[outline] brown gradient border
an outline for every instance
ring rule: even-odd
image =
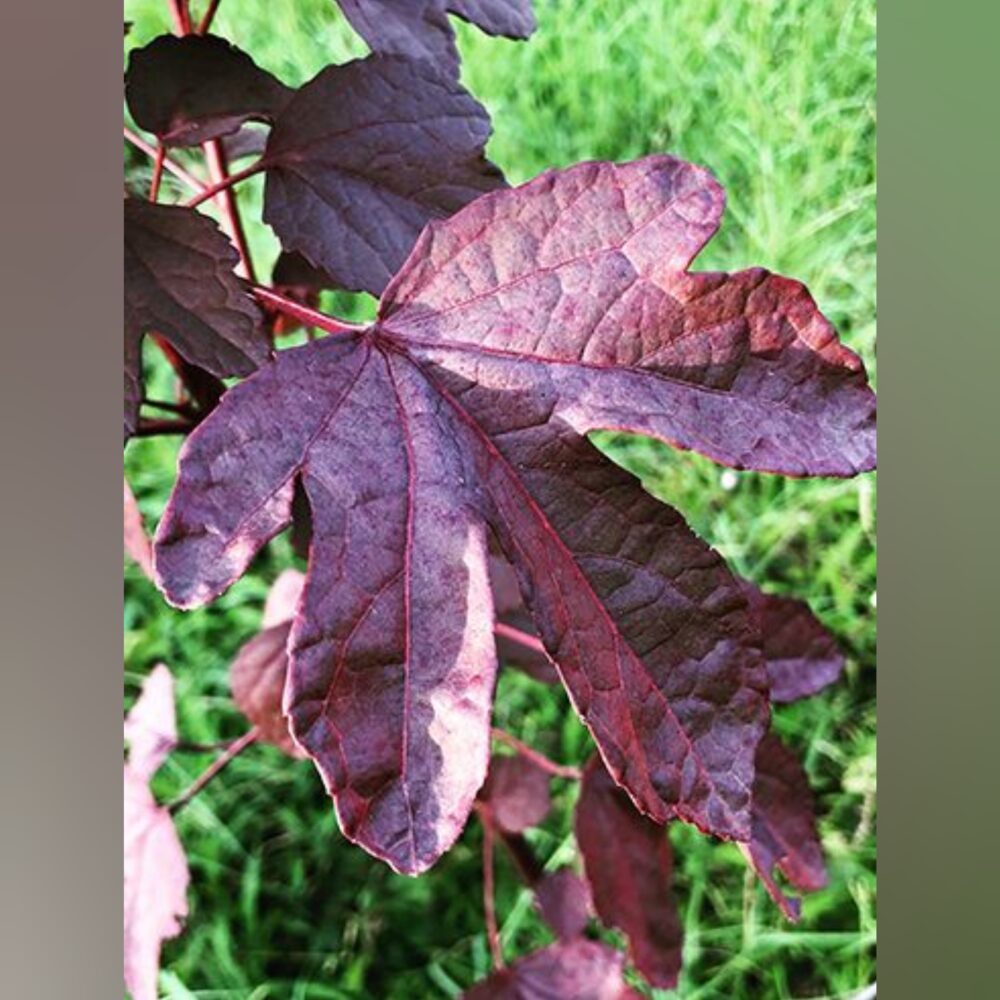
[[[0,717],[2,785],[0,995],[11,1000],[112,1000],[123,995],[121,967],[121,567],[119,518],[121,261],[120,8],[111,3],[19,2],[4,3],[0,36],[0,281],[3,309],[0,407],[3,589],[0,604]]]
[[[120,734],[119,375],[121,287],[118,6],[64,1],[5,5],[0,57],[3,145],[0,172],[4,338],[0,408],[2,443],[2,740],[2,996],[28,1000],[120,998]],[[880,778],[881,995],[884,1000],[991,996],[997,989],[1000,950],[993,941],[1000,878],[992,856],[1000,812],[997,760],[1000,670],[991,628],[997,620],[997,539],[1000,340],[994,306],[998,276],[997,123],[999,9],[993,4],[882,0],[879,11],[881,408]]]

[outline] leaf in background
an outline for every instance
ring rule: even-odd
[[[336,284],[326,273],[310,264],[301,254],[294,252],[282,252],[276,260],[272,273],[271,285],[277,293],[313,309],[318,308],[320,293],[324,289],[335,288]],[[270,322],[273,337],[288,335],[301,328],[303,324],[281,311],[265,304],[264,308]]]
[[[788,597],[766,594],[751,583],[745,582],[744,588],[753,610],[759,617],[763,639],[763,651],[767,663],[772,703],[787,703],[813,695],[837,681],[842,674],[845,660],[834,637],[819,621],[805,602]]]
[[[543,877],[535,887],[536,904],[541,916],[561,941],[569,941],[582,935],[593,910],[591,893],[587,882],[569,868],[562,868]]]
[[[775,866],[793,887],[803,892],[818,891],[827,885],[827,876],[815,819],[813,798],[805,772],[794,754],[770,733],[761,743],[757,753],[753,800],[752,838],[749,844],[741,846],[772,898],[789,920],[797,921],[800,914],[800,901],[783,893],[774,878]]]
[[[843,475],[873,462],[874,401],[858,358],[840,346],[801,285],[765,274],[689,275],[682,269],[717,226],[722,192],[702,169],[655,155],[626,165],[585,164],[484,196],[449,220],[429,225],[383,299],[375,325],[288,350],[233,390],[182,446],[179,478],[157,532],[154,559],[159,586],[175,606],[192,607],[216,598],[242,574],[259,548],[289,524],[297,482],[307,495],[314,527],[306,586],[292,631],[286,704],[297,741],[318,764],[347,835],[406,873],[423,871],[456,839],[485,775],[495,660],[487,540],[494,536],[513,567],[544,643],[613,776],[642,810],[661,823],[676,816],[724,839],[750,840],[754,753],[768,723],[767,680],[758,627],[739,582],[673,509],[657,501],[581,435],[591,429],[616,428],[656,434],[737,462]]]
[[[501,173],[483,156],[491,125],[486,111],[464,89],[429,62],[374,56],[339,66],[329,66],[299,90],[275,123],[266,150],[265,221],[272,225],[286,251],[298,251],[344,289],[380,293],[407,256],[423,226],[430,220],[446,217],[483,193],[505,185]]]
[[[475,25],[490,35],[499,35],[514,39],[526,39],[535,31],[536,23],[531,0],[446,0],[446,6],[448,11]]]
[[[277,746],[290,756],[300,758],[305,756],[292,739],[282,705],[288,665],[287,646],[293,616],[302,591],[305,577],[300,572],[290,569],[284,571],[274,583],[267,597],[260,632],[240,648],[230,667],[230,688],[235,703],[246,717],[259,731],[259,739]]]
[[[641,1000],[641,995],[627,986],[622,975],[625,956],[601,943],[580,938],[569,942],[560,942],[528,955],[508,967],[498,971],[462,995],[466,1000],[574,1000]]]
[[[172,344],[185,359],[218,376],[246,375],[268,358],[268,348],[261,329],[261,314],[233,270],[239,255],[212,220],[187,207],[153,204],[135,199],[125,199],[125,421],[126,437],[135,430],[141,396],[141,339],[146,332],[157,332]]]
[[[492,756],[487,778],[480,792],[479,798],[488,808],[490,817],[501,830],[510,833],[519,833],[544,821],[551,808],[551,801],[548,774],[527,758],[519,754],[514,756]]]
[[[126,764],[124,768],[124,982],[134,1000],[156,1000],[160,950],[162,941],[177,935],[187,914],[186,892],[189,881],[187,861],[169,812],[156,804],[145,779]]]
[[[145,530],[141,513],[127,480],[123,480],[124,492],[123,519],[124,552],[133,559],[148,578],[153,579],[151,542]]]
[[[177,742],[172,676],[165,665],[160,664],[148,675],[140,695],[125,720],[125,737],[130,746],[124,769],[124,981],[134,1000],[155,1000],[161,941],[178,934],[187,911],[186,894],[189,877],[186,858],[168,811],[156,805],[148,782]]]
[[[168,668],[162,663],[155,666],[143,683],[141,694],[126,717],[124,725],[124,738],[129,744],[129,763],[131,771],[139,778],[148,781],[177,744],[176,722],[174,701],[173,678]]]
[[[268,72],[257,66],[249,56],[224,39],[213,35],[190,34],[183,37],[163,34],[144,47],[132,51],[125,79],[126,101],[135,121],[141,128],[155,134],[165,146],[194,146],[237,131],[248,120],[272,121],[294,93]]]
[[[594,756],[585,770],[575,814],[575,833],[598,915],[606,926],[619,928],[628,937],[630,956],[635,966],[651,985],[664,989],[675,989],[681,966],[683,931],[672,892],[673,859],[665,829],[639,813],[625,793],[616,785],[598,757]]]
[[[375,53],[400,55],[431,60],[457,76],[459,61],[453,30],[446,13],[453,13],[489,34],[521,39],[529,37],[536,27],[531,0],[337,0],[347,20]]]

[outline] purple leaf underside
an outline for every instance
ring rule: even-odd
[[[297,483],[308,499],[314,529],[308,578],[291,633],[285,705],[297,741],[313,757],[334,799],[345,833],[403,872],[423,871],[457,838],[485,775],[495,659],[488,567],[491,536],[511,563],[542,638],[611,772],[645,813],[661,823],[678,816],[726,839],[749,840],[754,751],[768,723],[767,685],[757,626],[738,581],[672,509],[656,501],[581,435],[594,428],[619,427],[659,436],[739,464],[845,475],[872,462],[873,401],[858,358],[840,346],[801,285],[765,274],[691,276],[682,269],[717,226],[722,194],[707,172],[660,155],[624,165],[584,164],[482,197],[449,220],[429,225],[384,297],[377,322],[361,333],[328,338],[285,352],[231,392],[182,447],[179,480],[155,539],[157,580],[172,603],[186,608],[214,599],[240,575],[263,543],[288,526]]]

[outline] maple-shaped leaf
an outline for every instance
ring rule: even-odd
[[[722,194],[706,172],[669,157],[655,156],[624,165],[585,164],[481,197],[449,220],[430,224],[383,298],[375,324],[287,351],[227,395],[182,447],[178,480],[156,535],[154,559],[159,584],[174,605],[190,608],[215,598],[240,576],[263,543],[288,526],[298,484],[307,496],[313,529],[307,581],[292,630],[285,704],[297,742],[312,756],[333,795],[345,834],[405,872],[424,870],[456,839],[486,773],[490,704],[496,664],[488,564],[491,536],[511,562],[544,644],[608,767],[642,811],[661,823],[677,816],[723,838],[748,841],[754,752],[770,717],[758,626],[738,581],[681,518],[591,445],[582,433],[605,426],[653,433],[739,462],[842,474],[872,462],[872,400],[858,358],[840,346],[800,284],[766,275],[689,275],[682,268],[717,224]]]
[[[298,251],[342,288],[379,294],[405,259],[426,222],[449,215],[483,193],[505,185],[501,174],[482,153],[490,132],[489,116],[468,92],[429,61],[373,56],[340,66],[329,66],[298,91],[274,124],[264,155],[266,178],[263,215],[287,250]]]
[[[124,738],[129,744],[129,762],[132,772],[143,780],[149,780],[177,744],[176,721],[174,699],[173,678],[165,664],[158,664],[145,679],[140,695],[125,719],[124,728]]]
[[[290,756],[298,757],[304,756],[291,737],[287,720],[281,707],[288,666],[287,646],[293,616],[304,582],[304,576],[296,570],[286,570],[276,580],[268,595],[262,622],[262,630],[240,648],[230,667],[229,681],[234,702],[259,732],[259,739],[277,746]]]
[[[794,754],[770,733],[760,744],[756,759],[756,774],[753,791],[752,836],[750,843],[741,846],[772,898],[789,920],[796,921],[800,914],[800,901],[783,893],[774,876],[775,867],[798,890],[804,892],[817,891],[827,885],[827,876],[815,820],[813,798],[804,770]]]
[[[837,681],[842,674],[845,661],[834,637],[816,617],[804,601],[765,593],[755,586],[745,582],[744,587],[753,611],[759,618],[770,685],[771,701],[778,703],[787,703],[813,695]]]
[[[123,523],[123,534],[124,550],[137,564],[146,576],[152,579],[152,552],[150,540],[145,530],[141,513],[127,480],[124,480]]]
[[[176,742],[172,678],[166,666],[159,665],[149,674],[139,698],[125,720],[125,735],[130,745],[128,759],[124,766],[124,981],[134,1000],[155,1000],[161,942],[180,933],[181,922],[187,913],[186,892],[189,880],[186,858],[168,810],[156,804],[148,783]]]
[[[213,35],[188,34],[182,37],[164,35],[156,38],[146,46],[132,51],[125,79],[126,100],[135,122],[142,128],[154,134],[167,146],[193,146],[237,131],[248,120],[271,121],[291,98],[292,90],[254,63],[251,57],[224,39]]]
[[[125,199],[125,437],[135,431],[142,394],[141,341],[145,333],[155,331],[171,343],[185,359],[217,376],[247,375],[268,358],[268,347],[261,328],[261,313],[233,270],[239,258],[236,251],[212,220],[187,207],[155,204],[135,199]]]
[[[126,764],[124,770],[124,980],[133,1000],[156,1000],[158,993],[156,988],[161,942],[178,934],[182,928],[181,922],[187,914],[186,894],[189,878],[186,858],[169,812],[155,802],[145,779],[138,775]]]
[[[457,73],[459,58],[453,30],[446,15],[451,12],[492,35],[502,35],[513,38],[527,38],[536,27],[530,0],[336,0],[347,19],[375,53],[401,55],[432,60],[453,74]]]
[[[594,909],[589,884],[569,868],[563,868],[545,875],[535,886],[535,899],[540,915],[561,941],[568,941],[581,936]]]
[[[585,769],[575,815],[575,833],[598,916],[606,926],[619,928],[628,938],[631,961],[651,985],[667,990],[676,987],[681,964],[683,931],[672,892],[673,855],[664,828],[639,813],[627,795],[614,782],[598,757],[593,757]]]
[[[627,985],[623,978],[624,955],[599,942],[578,938],[569,942],[560,942],[533,953],[498,971],[462,995],[467,1000],[577,1000],[641,1000],[641,995]]]
[[[524,756],[519,754],[512,756],[494,756],[491,761],[487,778],[480,792],[480,799],[488,811],[489,817],[501,830],[510,833],[519,833],[544,821],[551,808],[549,775],[536,764]]]

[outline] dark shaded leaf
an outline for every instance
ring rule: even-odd
[[[286,250],[298,251],[342,288],[379,294],[405,259],[425,222],[449,215],[478,196],[504,185],[502,175],[482,154],[491,126],[485,110],[457,83],[428,62],[375,56],[328,68],[298,91],[276,123],[264,154],[267,167],[264,218],[275,230]]]
[[[580,435],[593,427],[627,428],[681,438],[710,452],[841,473],[874,459],[868,434],[873,401],[857,359],[838,345],[814,309],[804,328],[802,286],[774,279],[791,298],[752,303],[721,326],[710,288],[691,301],[680,294],[701,278],[679,271],[716,225],[721,194],[708,174],[665,156],[624,165],[584,164],[478,200],[449,221],[430,224],[383,300],[376,324],[289,350],[228,394],[182,447],[179,479],[155,538],[157,580],[171,602],[186,608],[214,599],[241,575],[262,544],[289,525],[297,481],[308,498],[313,527],[307,583],[291,635],[287,704],[295,737],[320,767],[347,834],[403,871],[422,871],[456,838],[485,775],[490,701],[495,667],[487,540],[494,536],[512,566],[543,641],[612,774],[642,810],[661,823],[677,816],[725,839],[749,840],[754,753],[770,717],[759,627],[738,581],[672,509],[658,502]],[[730,280],[718,274],[705,280],[716,290]]]
[[[551,808],[549,775],[534,763],[522,755],[509,756],[494,756],[491,760],[488,775],[479,796],[488,809],[490,817],[501,830],[510,833],[519,833],[544,821]]]
[[[142,394],[141,337],[154,330],[168,340],[184,358],[218,376],[247,375],[268,357],[268,348],[260,327],[261,313],[233,271],[239,255],[213,221],[190,208],[149,203],[129,198],[124,202],[125,227],[125,436],[134,433]]]
[[[150,540],[146,533],[140,511],[127,481],[124,479],[123,529],[124,550],[139,566],[148,578],[152,579],[152,553]]]
[[[318,307],[321,290],[329,288],[336,288],[336,284],[326,273],[310,264],[302,255],[294,252],[282,252],[276,260],[272,273],[272,286],[277,293],[314,309]],[[285,336],[301,328],[302,324],[287,314],[275,308],[268,308],[265,304],[265,311],[268,315],[273,336]]]
[[[535,31],[536,23],[531,0],[445,0],[448,11],[475,25],[488,34],[520,39],[526,39]]]
[[[774,877],[774,868],[778,869],[793,887],[803,892],[817,891],[827,884],[827,876],[815,820],[813,799],[805,773],[795,755],[770,733],[761,743],[756,757],[756,775],[753,792],[752,839],[743,849],[771,896],[789,920],[796,921],[800,913],[800,900],[783,894]]]
[[[529,955],[510,966],[495,973],[463,994],[465,1000],[641,1000],[640,994],[628,987],[622,976],[624,957],[606,945],[579,938],[570,942],[560,942]]]
[[[240,128],[237,132],[221,138],[221,143],[227,162],[231,164],[238,160],[251,157],[258,158],[262,156],[265,150],[269,132],[268,128],[250,124]]]
[[[250,722],[258,728],[260,740],[277,746],[291,756],[300,758],[305,756],[292,739],[282,705],[288,666],[287,646],[294,612],[301,595],[304,579],[302,574],[294,570],[286,570],[275,582],[268,596],[260,632],[241,647],[231,665],[229,674],[230,688],[235,703]]]
[[[224,39],[211,35],[190,34],[183,37],[164,35],[131,53],[125,80],[125,93],[130,112],[139,127],[155,134],[166,146],[193,146],[237,131],[248,119],[271,121],[290,99],[292,91],[269,73],[257,66],[249,56]]]
[[[531,0],[337,0],[346,18],[375,53],[404,55],[413,58],[429,59],[457,75],[459,59],[452,27],[446,15],[451,12],[489,34],[524,39],[531,35],[536,26]]]
[[[640,814],[626,795],[611,778],[599,758],[594,756],[585,770],[575,817],[575,833],[598,915],[607,927],[618,927],[628,937],[631,960],[652,986],[670,990],[676,986],[681,965],[683,931],[672,892],[673,859],[665,829]]]
[[[759,616],[763,640],[763,649],[769,676],[771,700],[776,703],[790,702],[813,695],[837,681],[842,674],[845,661],[834,637],[819,621],[805,602],[788,597],[766,594],[750,583],[744,584],[753,611]]]
[[[543,877],[535,888],[536,903],[541,916],[562,941],[568,941],[582,934],[593,911],[591,895],[587,882],[570,869],[562,868]]]

